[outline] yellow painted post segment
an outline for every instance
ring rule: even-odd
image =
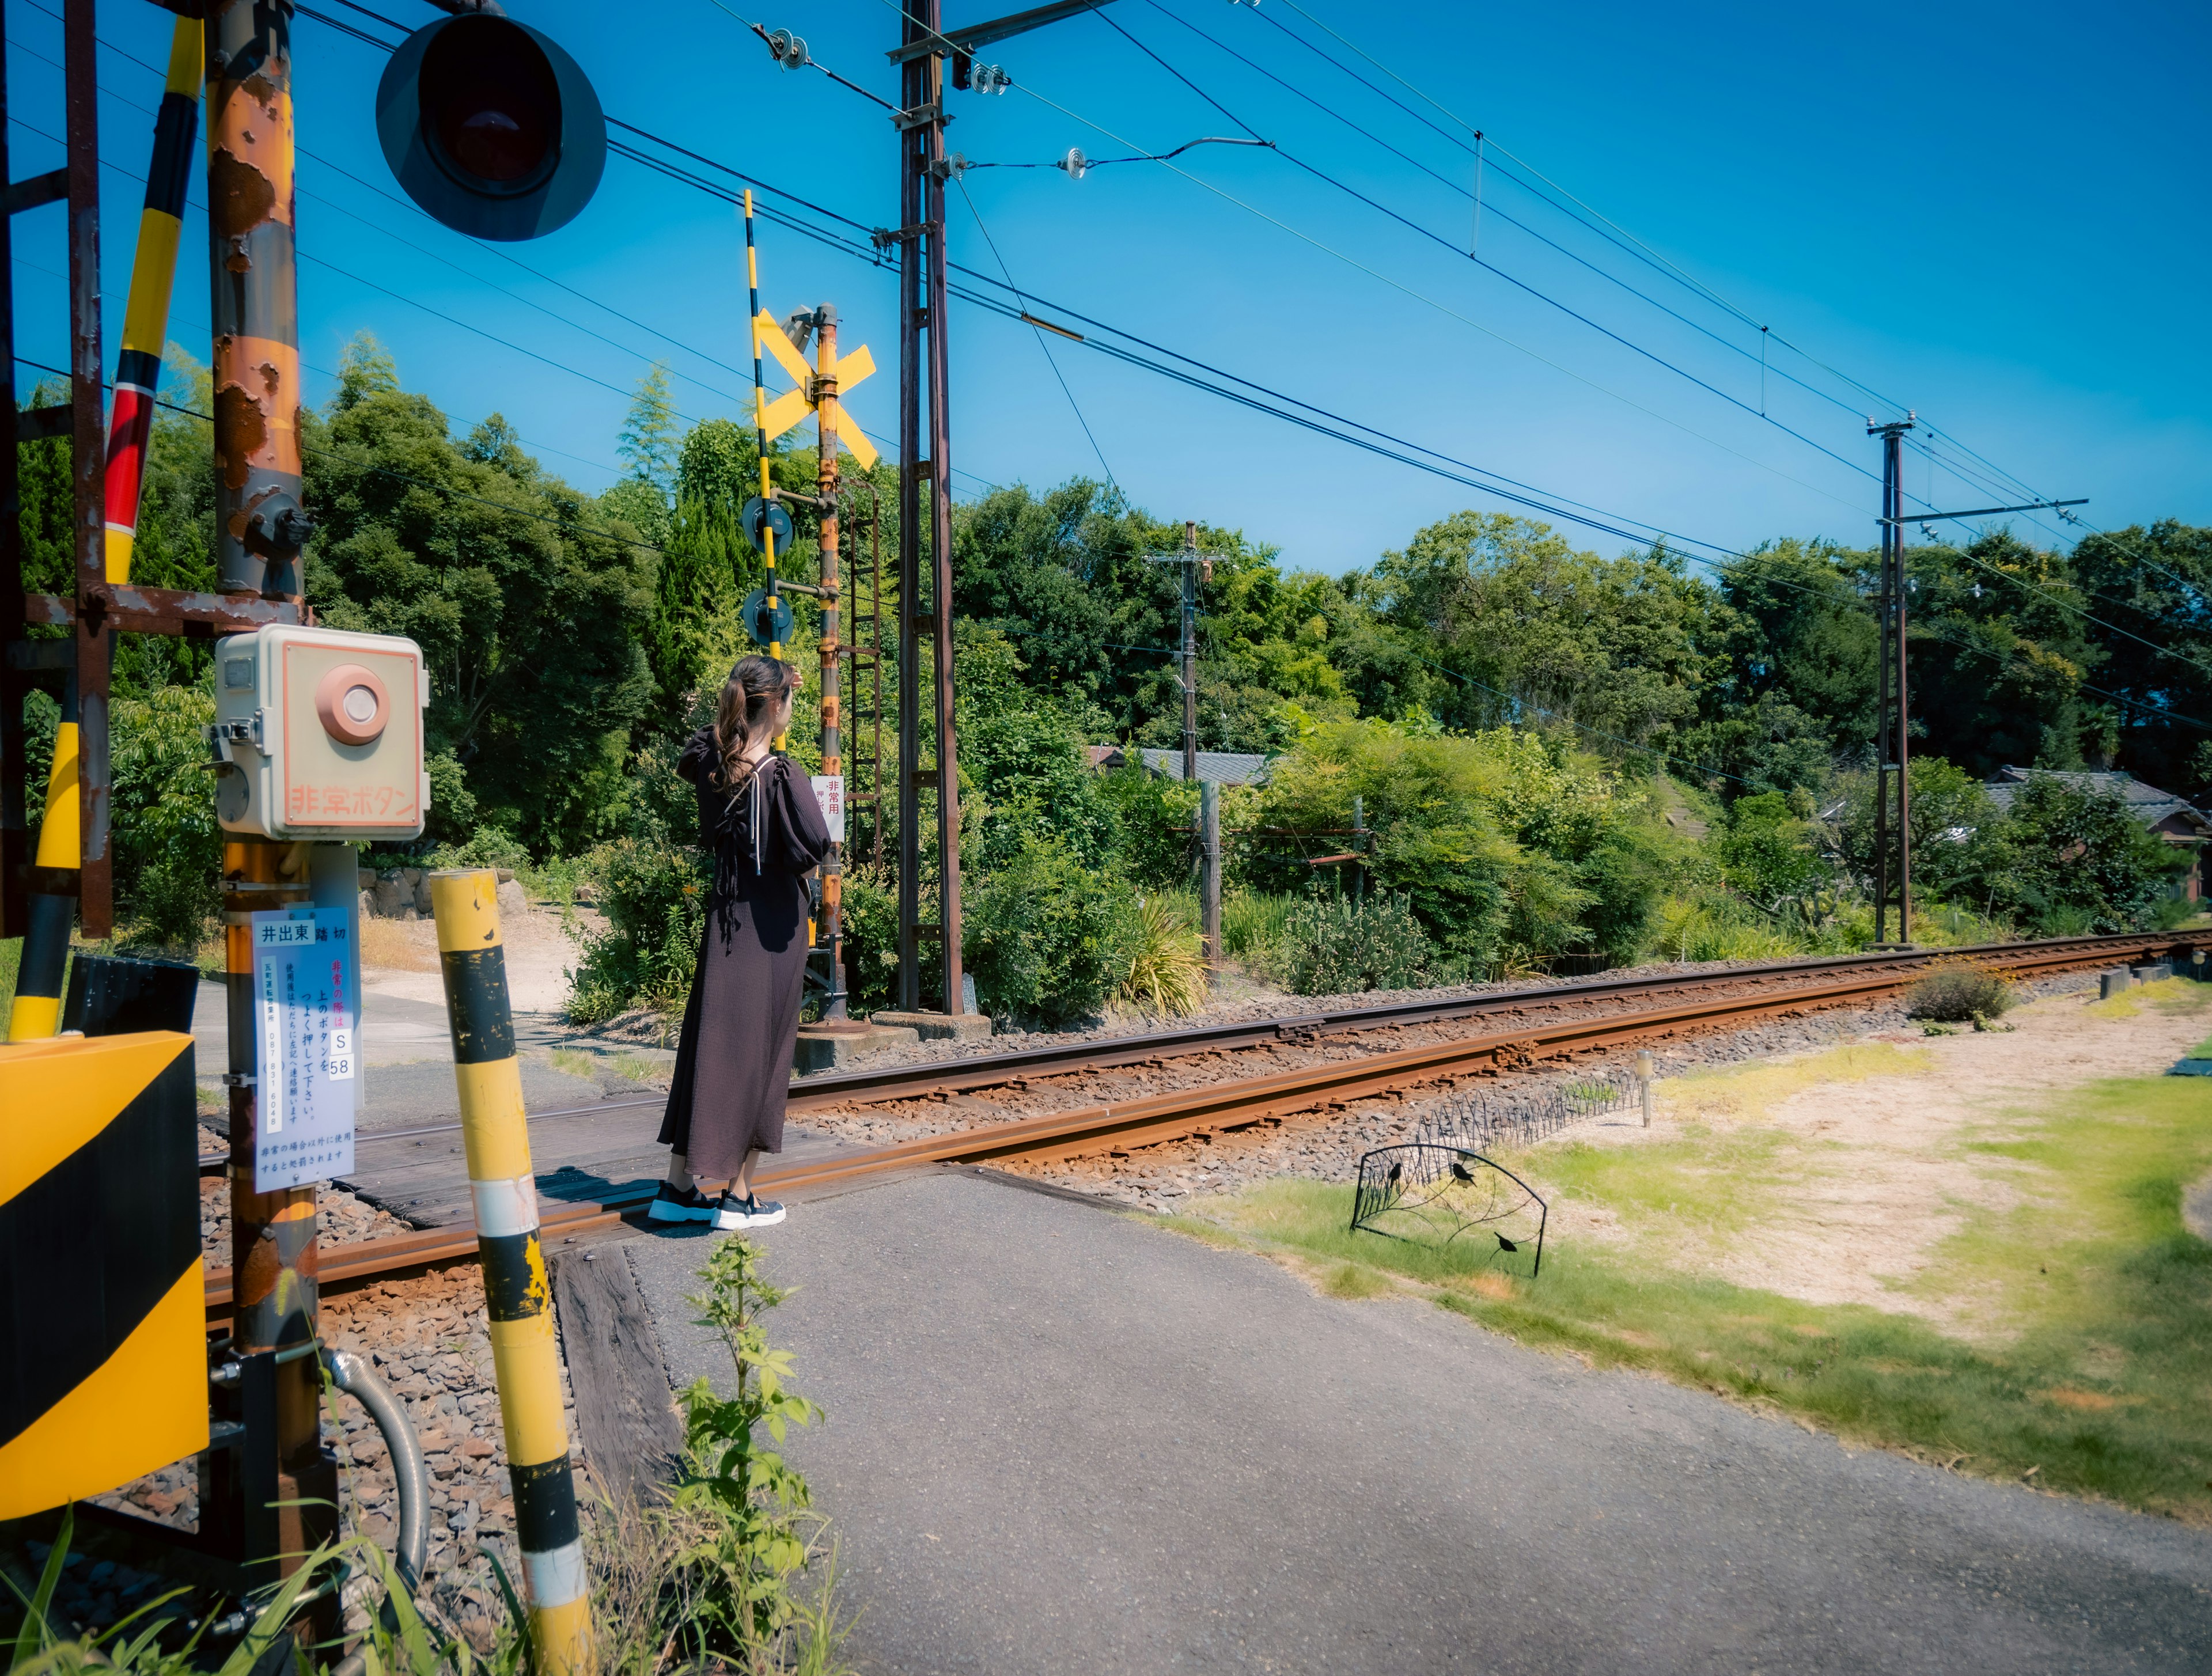
[[[79,727],[76,722],[63,722],[58,728],[35,863],[40,866],[73,869],[79,865],[79,799],[77,783],[79,756]]]
[[[515,1521],[538,1671],[544,1676],[588,1676],[597,1667],[587,1574],[577,1521],[551,1294],[540,1241],[528,1136],[507,1001],[495,874],[480,870],[434,873],[431,880],[433,907],[456,1060],[456,1081],[483,1266],[495,1375],[515,1504]]]

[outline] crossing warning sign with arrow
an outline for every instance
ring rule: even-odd
[[[836,379],[837,400],[831,410],[830,434],[865,470],[872,469],[879,456],[860,428],[843,410],[843,403],[853,388],[873,374],[876,367],[866,345],[840,357],[829,350],[830,358],[818,369],[811,367],[786,336],[783,328],[767,310],[762,310],[756,322],[759,341],[793,380],[797,388],[771,400],[759,392],[758,429],[771,440],[810,416],[819,416],[818,398],[822,379]]]

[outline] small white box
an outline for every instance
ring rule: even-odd
[[[274,624],[219,641],[216,651],[216,722],[208,731],[218,762],[217,814],[223,829],[283,840],[411,839],[420,835],[430,799],[422,741],[428,677],[419,647],[406,638]]]

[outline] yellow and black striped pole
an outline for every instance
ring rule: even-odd
[[[768,514],[774,503],[767,424],[767,404],[763,370],[759,295],[751,191],[748,186],[744,192],[744,209],[759,486],[762,504],[761,536],[766,575],[766,604],[771,625],[779,604],[774,527]],[[770,657],[781,658],[781,647],[779,641],[770,641]]]
[[[495,875],[488,870],[434,873],[431,891],[453,1048],[466,1160],[477,1226],[495,1367],[539,1676],[583,1676],[596,1666],[588,1587],[569,1460],[551,1295],[539,1239],[539,1221],[497,912]]]
[[[204,27],[198,19],[179,16],[174,25],[167,84],[159,111],[115,383],[105,473],[106,577],[117,586],[128,583],[150,427],[170,306],[203,75]],[[12,1043],[51,1037],[56,1031],[75,910],[74,892],[40,891],[35,880],[27,896],[28,922],[7,1036]],[[78,715],[73,677],[65,692],[34,865],[60,874],[79,869]]]
[[[115,380],[105,478],[106,576],[118,586],[129,581],[149,437],[160,374],[187,187],[194,160],[192,143],[201,93],[204,49],[204,26],[196,17],[179,16],[175,22],[165,90],[159,110]]]
[[[16,990],[9,1011],[8,1041],[16,1043],[54,1036],[57,1029],[76,904],[74,892],[40,888],[76,872],[80,866],[78,769],[79,721],[76,681],[73,671],[66,676],[60,721],[56,734],[44,811],[27,901],[27,925],[21,955]]]

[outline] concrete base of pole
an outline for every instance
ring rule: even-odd
[[[994,1033],[993,1021],[986,1015],[973,1013],[953,1015],[928,1011],[880,1011],[872,1015],[871,1023],[876,1026],[915,1029],[921,1040],[978,1041],[989,1038]]]
[[[801,1026],[794,1046],[793,1067],[801,1076],[845,1066],[892,1048],[919,1043],[921,1034],[912,1028],[890,1028],[855,1021],[839,1023],[827,1021]]]

